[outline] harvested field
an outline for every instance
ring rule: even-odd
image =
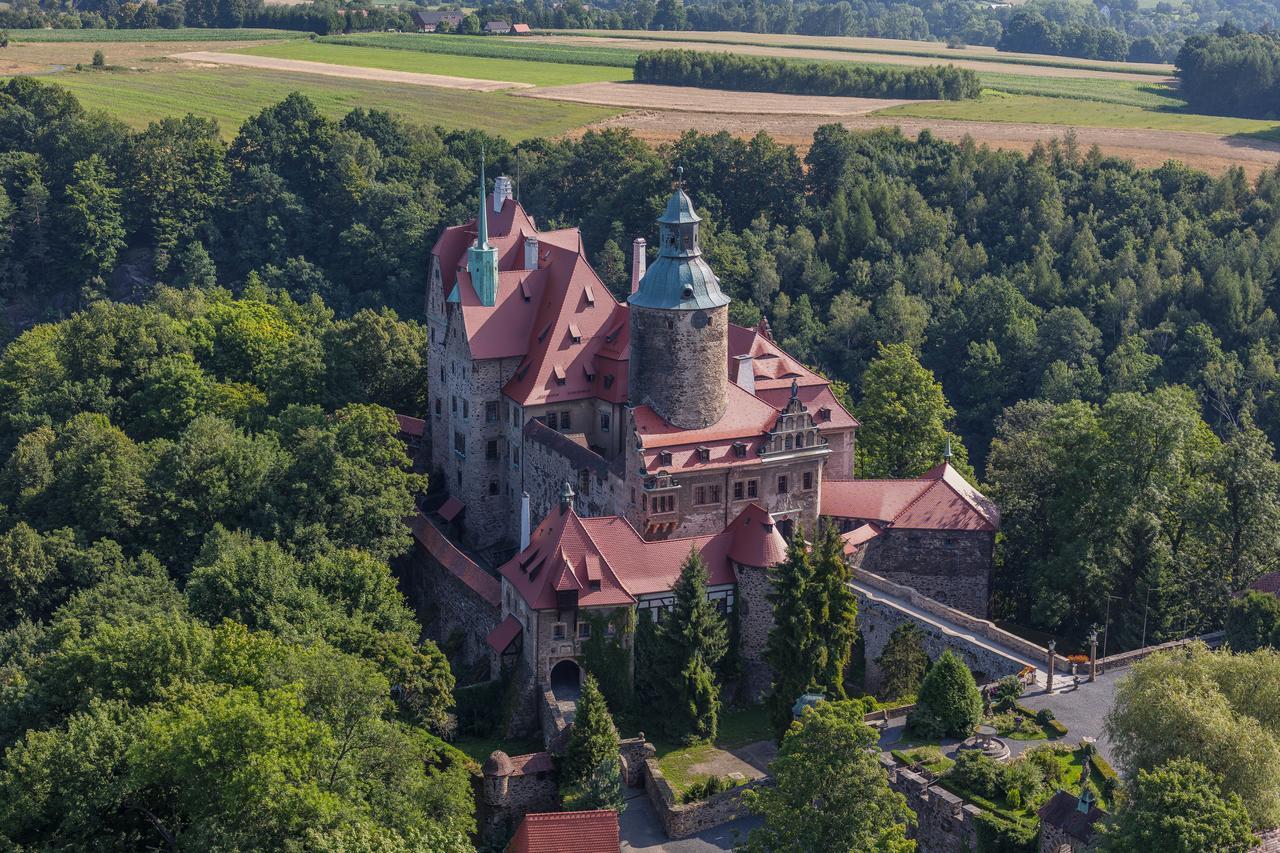
[[[629,83],[600,82],[532,89],[516,93],[518,96],[606,106],[634,107],[685,112],[745,115],[854,116],[865,115],[880,109],[917,102],[895,99],[880,99],[820,96],[807,96]]]
[[[205,51],[174,54],[173,58],[190,62],[251,68],[392,83],[487,92],[530,87],[528,83],[477,79],[431,74],[299,60]]]
[[[170,58],[169,54],[196,51],[209,47],[212,42],[193,39],[189,41],[108,41],[75,40],[71,41],[11,41],[9,47],[0,52],[0,76],[50,73],[78,64],[90,65],[95,51],[102,50],[107,62],[111,66],[154,70],[158,68],[173,69],[181,68],[184,63]],[[217,48],[230,50],[254,47],[268,42],[261,40],[251,40],[247,38],[241,41],[217,41]],[[186,63],[186,67],[194,67],[193,63]]]
[[[841,123],[852,130],[897,127],[911,138],[926,130],[944,139],[958,141],[968,136],[980,144],[1029,152],[1035,143],[1061,137],[1073,129],[1079,144],[1086,149],[1095,144],[1106,154],[1133,160],[1140,167],[1153,168],[1173,159],[1217,175],[1237,165],[1252,177],[1280,163],[1280,143],[1230,136],[1188,132],[1082,127],[1062,125],[940,120],[899,117],[862,116],[841,119]],[[634,111],[593,124],[592,128],[628,127],[650,142],[672,142],[688,129],[709,132],[725,131],[748,138],[763,130],[779,142],[807,148],[817,127],[831,120],[815,116],[794,116]]]

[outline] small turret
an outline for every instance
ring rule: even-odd
[[[481,303],[486,306],[492,306],[496,303],[498,272],[498,263],[497,250],[488,243],[488,213],[485,190],[484,158],[481,154],[479,193],[479,206],[477,222],[477,238],[476,245],[468,249],[468,267],[473,287]]]

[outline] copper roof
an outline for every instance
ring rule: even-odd
[[[997,530],[1000,522],[999,510],[948,463],[944,462],[918,478],[907,480],[824,480],[822,484],[821,513],[826,516],[882,522],[886,527],[932,530]]]

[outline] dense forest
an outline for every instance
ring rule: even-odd
[[[1274,33],[1246,33],[1233,26],[1224,25],[1213,34],[1196,35],[1187,39],[1177,56],[1177,70],[1181,93],[1192,109],[1203,113],[1273,118],[1280,116],[1280,42]]]
[[[514,145],[483,134],[412,127],[389,115],[360,109],[334,122],[297,94],[247,120],[228,144],[205,119],[167,119],[138,132],[84,109],[59,87],[22,79],[0,83],[0,278],[9,338],[0,369],[0,655],[0,834],[17,843],[55,833],[73,848],[103,837],[121,845],[232,836],[244,847],[268,847],[303,826],[332,839],[447,849],[472,826],[461,757],[448,747],[451,673],[402,603],[385,563],[410,545],[401,522],[423,481],[408,472],[391,411],[421,414],[427,377],[420,317],[432,243],[441,226],[470,218],[482,147],[491,173],[518,175],[521,200],[544,227],[579,225],[597,270],[616,294],[626,292],[630,238],[651,233],[678,162],[704,217],[704,248],[743,325],[767,318],[782,346],[844,385],[866,425],[866,470],[893,477],[919,474],[946,434],[1005,513],[996,586],[996,613],[1077,641],[1094,624],[1110,623],[1112,650],[1220,626],[1231,594],[1280,558],[1280,369],[1280,172],[1212,177],[1173,163],[1148,171],[1061,140],[1025,155],[890,133],[820,127],[805,157],[769,139],[691,133],[657,150],[619,130]],[[929,431],[895,437],[920,445],[913,457],[876,454],[877,412],[900,398],[929,401]],[[194,746],[233,731],[255,734],[219,745],[217,766],[198,763]]]
[[[901,68],[841,63],[807,63],[782,58],[682,50],[662,50],[642,53],[635,62],[635,81],[648,83],[795,94],[887,98],[960,100],[979,97],[981,82],[976,72],[950,65],[909,68]]]
[[[167,0],[163,2],[119,2],[115,0],[84,0],[75,4],[19,0],[0,9],[0,27],[15,29],[50,28],[67,29],[171,29],[183,27],[256,27],[294,30],[322,34],[357,31],[412,30],[408,11],[370,3],[362,7],[325,0],[283,5],[267,5],[261,0]]]

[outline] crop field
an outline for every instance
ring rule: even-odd
[[[785,34],[760,34],[740,32],[666,32],[623,30],[539,30],[538,35],[551,39],[584,36],[622,41],[637,40],[657,42],[710,42],[727,46],[749,46],[796,50],[838,51],[856,54],[882,54],[888,56],[918,57],[946,61],[977,61],[1065,69],[1073,69],[1167,76],[1173,73],[1172,66],[1161,64],[1115,62],[1033,54],[1000,52],[991,47],[973,46],[950,49],[940,42],[852,37],[828,37]]]
[[[557,135],[622,112],[615,108],[517,98],[501,93],[485,93],[322,77],[308,74],[232,68],[221,69],[142,73],[83,72],[53,75],[44,79],[65,86],[88,108],[102,110],[138,128],[160,118],[191,113],[216,119],[224,136],[231,138],[245,119],[297,90],[312,99],[323,114],[338,118],[357,106],[394,112],[412,122],[454,129],[482,128],[514,140]]]
[[[488,57],[444,54],[342,44],[303,42],[283,42],[234,51],[238,53],[283,59],[300,60],[397,71],[437,74],[488,80],[508,80],[542,86],[555,86],[582,83],[631,80],[631,68]]]
[[[215,28],[181,28],[177,29],[97,29],[9,30],[12,43],[32,42],[209,42],[306,39],[310,34],[302,32],[272,29],[240,28],[219,29]]]
[[[322,43],[372,47],[436,54],[513,59],[553,63],[610,66],[631,69],[641,51],[611,44],[592,47],[563,42],[491,37],[459,36],[438,34],[371,33],[322,37],[318,41]]]

